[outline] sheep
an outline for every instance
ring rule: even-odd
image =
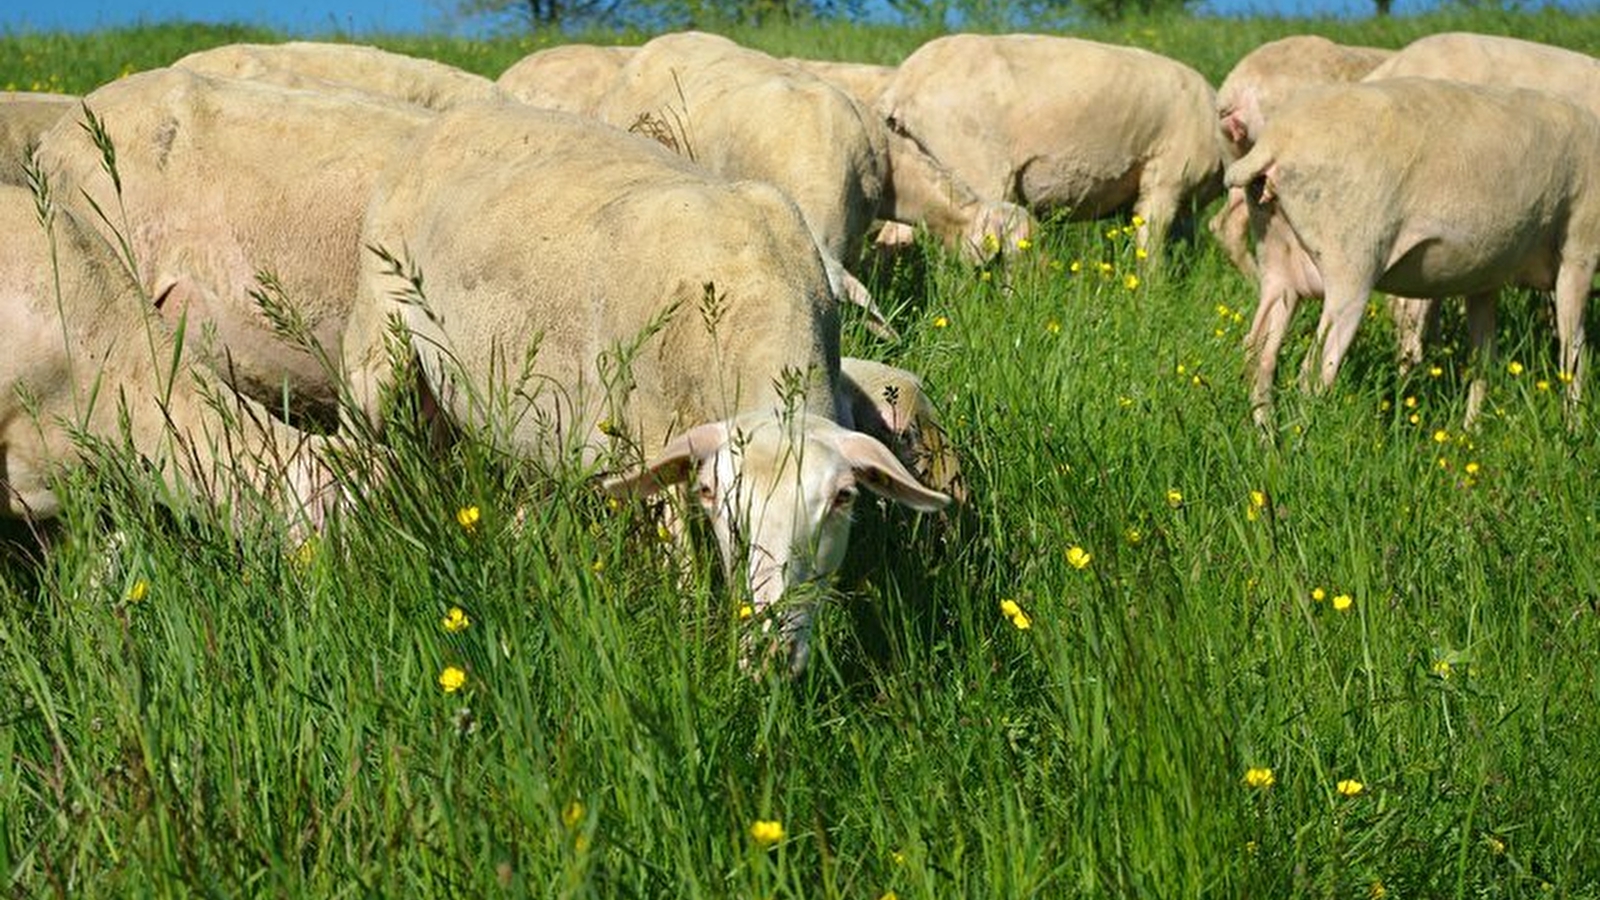
[[[1223,81],[1216,94],[1216,108],[1229,163],[1248,152],[1271,111],[1305,88],[1330,83],[1358,81],[1391,56],[1393,51],[1369,47],[1341,45],[1317,35],[1297,35],[1262,44],[1239,60]],[[1236,267],[1247,276],[1254,276],[1255,269],[1246,238],[1250,220],[1242,191],[1229,189],[1224,206],[1209,223],[1209,228]]]
[[[1041,215],[1063,210],[1078,218],[1106,215],[1130,204],[1141,220],[1137,233],[1139,246],[1158,259],[1169,227],[1187,204],[1203,204],[1219,191],[1222,153],[1215,123],[1213,91],[1199,73],[1173,60],[1141,50],[1074,39],[1033,35],[963,35],[940,37],[921,46],[901,63],[878,105],[894,130],[912,138],[983,197],[1013,200]]]
[[[724,182],[654,143],[589,120],[532,108],[482,106],[441,115],[379,183],[363,241],[382,252],[369,257],[341,355],[355,405],[380,425],[381,398],[394,375],[388,341],[392,318],[402,323],[423,378],[442,410],[513,455],[609,468],[608,488],[620,494],[684,484],[709,516],[730,580],[747,585],[764,623],[778,627],[795,671],[806,663],[811,610],[796,588],[836,570],[848,536],[851,503],[862,488],[923,511],[940,510],[950,498],[921,485],[880,441],[850,428],[850,406],[841,400],[838,313],[815,241],[794,203],[765,182]],[[425,283],[398,276],[421,272]]]
[[[1582,53],[1529,41],[1499,36],[1454,32],[1431,35],[1406,45],[1368,73],[1365,80],[1374,81],[1406,77],[1432,78],[1474,84],[1539,90],[1561,97],[1600,116],[1600,60]],[[1389,307],[1396,324],[1402,368],[1420,362],[1425,333],[1433,329],[1438,320],[1438,300],[1421,298],[1393,298]]]
[[[78,116],[67,117],[42,138],[37,157],[69,202],[85,191],[113,221],[91,220],[113,241],[112,226],[124,230],[138,264],[141,283],[169,320],[186,316],[199,352],[244,393],[278,410],[287,403],[292,416],[332,422],[337,419],[338,383],[326,354],[334,352],[356,292],[362,219],[373,181],[392,153],[403,147],[433,114],[419,108],[353,95],[329,95],[206,76],[180,68],[138,73],[102,87],[84,99],[115,145],[122,196],[101,167],[102,153]],[[263,293],[280,307],[288,300],[305,333],[284,341],[284,320],[255,299]]]
[[[510,98],[537,107],[593,116],[600,102],[635,51],[632,47],[571,44],[556,46],[530,54],[504,71],[496,83]]]
[[[1229,187],[1247,187],[1260,267],[1260,302],[1246,342],[1257,366],[1251,393],[1257,424],[1269,424],[1271,390],[1278,354],[1299,297],[1325,297],[1317,337],[1322,349],[1307,357],[1302,383],[1331,385],[1363,314],[1371,289],[1417,297],[1467,296],[1470,339],[1478,359],[1468,399],[1467,422],[1472,424],[1483,402],[1485,371],[1493,351],[1494,301],[1499,287],[1514,283],[1555,292],[1561,370],[1570,375],[1569,407],[1580,398],[1584,306],[1600,252],[1600,197],[1591,189],[1600,172],[1600,121],[1583,109],[1540,92],[1479,87],[1426,79],[1403,78],[1307,90],[1268,120],[1253,149],[1227,169]]]
[[[61,470],[82,463],[91,444],[127,445],[155,471],[193,493],[229,505],[237,517],[250,494],[272,501],[300,528],[318,526],[339,499],[329,468],[321,461],[321,442],[276,422],[259,407],[241,399],[234,411],[224,389],[205,370],[179,365],[172,336],[152,314],[146,299],[109,243],[67,208],[55,206],[47,181],[38,194],[13,185],[0,185],[0,310],[10,348],[0,369],[0,464],[4,475],[0,514],[32,521],[51,519],[61,512],[54,481]]]
[[[42,135],[64,115],[77,107],[78,98],[62,94],[26,92],[0,92],[0,185],[24,186],[26,182],[24,171],[24,163]]]
[[[347,89],[433,110],[446,110],[462,103],[504,101],[507,96],[490,80],[442,63],[361,45],[314,42],[291,42],[282,44],[232,44],[192,53],[174,62],[171,66],[217,77],[262,81],[284,87],[312,90]]]

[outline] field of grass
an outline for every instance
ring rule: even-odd
[[[1206,240],[1176,258],[1163,277],[1138,276],[1124,221],[1054,228],[1006,268],[974,269],[937,255],[877,280],[904,338],[887,344],[851,325],[845,348],[922,373],[962,454],[972,503],[944,520],[861,503],[847,568],[819,617],[811,669],[801,678],[751,678],[738,667],[739,609],[703,546],[681,582],[643,508],[609,502],[574,473],[515,464],[469,439],[440,461],[404,433],[394,449],[402,473],[306,546],[264,526],[236,535],[217,514],[166,511],[134,467],[114,461],[63,483],[68,515],[43,552],[22,536],[0,576],[0,883],[13,895],[778,898],[1125,897],[1600,897],[1600,536],[1596,413],[1563,421],[1548,301],[1517,293],[1504,303],[1486,421],[1462,434],[1466,371],[1459,309],[1421,367],[1402,379],[1385,317],[1369,316],[1334,391],[1316,398],[1283,388],[1273,445],[1251,428],[1240,345],[1254,295]],[[1299,30],[1391,47],[1427,32],[1468,27],[1600,50],[1600,17],[1475,12],[1382,22],[1152,21],[1091,33],[1182,57],[1216,80],[1253,44]],[[85,36],[0,35],[0,87],[76,91],[210,44],[272,36],[262,31],[160,27]],[[926,35],[842,26],[737,34],[775,52],[893,61]],[[383,43],[493,74],[541,42],[531,38],[477,43],[407,39]],[[1285,355],[1291,373],[1308,345],[1311,309]]]

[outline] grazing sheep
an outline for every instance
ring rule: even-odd
[[[930,40],[901,63],[878,105],[893,129],[913,139],[982,197],[1013,200],[1041,215],[1063,210],[1078,218],[1103,216],[1130,205],[1143,220],[1136,237],[1152,258],[1158,257],[1169,226],[1189,204],[1203,204],[1219,191],[1222,159],[1211,88],[1199,73],[1173,60],[1141,50],[1066,38],[1031,35],[992,36],[965,34]]]
[[[814,239],[793,203],[764,182],[724,183],[655,144],[596,123],[550,111],[507,106],[463,108],[440,117],[377,187],[364,242],[406,258],[370,258],[343,352],[353,397],[373,417],[391,373],[390,317],[403,321],[425,380],[443,410],[515,455],[623,467],[610,482],[613,491],[652,491],[683,483],[709,515],[730,578],[749,587],[757,612],[774,614],[794,669],[805,664],[810,611],[794,587],[832,574],[842,558],[855,494],[865,488],[923,511],[941,509],[950,498],[922,486],[881,442],[848,428],[849,407],[840,397],[837,311]],[[396,270],[424,273],[421,298]]]
[[[64,115],[77,108],[80,99],[72,96],[48,93],[16,92],[0,92],[0,185],[24,186],[26,182],[24,167],[27,156],[43,135]]]
[[[1227,185],[1248,188],[1260,269],[1260,302],[1247,342],[1257,362],[1251,397],[1258,423],[1269,422],[1271,390],[1278,355],[1299,297],[1324,297],[1317,337],[1321,349],[1308,357],[1301,379],[1331,385],[1374,288],[1410,297],[1467,296],[1470,337],[1478,359],[1468,401],[1469,424],[1479,411],[1494,334],[1494,304],[1498,288],[1513,283],[1555,292],[1562,372],[1571,374],[1568,401],[1575,404],[1580,392],[1584,307],[1600,252],[1600,197],[1592,188],[1600,173],[1600,121],[1583,109],[1540,92],[1477,87],[1436,80],[1406,78],[1321,88],[1305,92],[1269,119],[1252,150],[1227,170]]]
[[[1432,78],[1474,84],[1543,91],[1575,103],[1600,117],[1600,61],[1586,54],[1529,41],[1491,35],[1454,32],[1431,35],[1406,45],[1365,76],[1369,82],[1404,77]],[[1438,321],[1438,299],[1399,298],[1391,299],[1390,310],[1395,320],[1402,367],[1421,361],[1424,336]]]
[[[171,66],[218,77],[246,79],[306,90],[346,89],[434,110],[445,110],[464,103],[501,101],[507,98],[492,81],[445,64],[361,45],[313,42],[292,42],[281,44],[232,44],[193,53],[174,62]]]
[[[1318,35],[1295,35],[1263,44],[1240,59],[1217,89],[1216,108],[1230,163],[1246,154],[1272,111],[1305,88],[1326,84],[1359,81],[1394,52],[1370,47],[1340,45]],[[1213,218],[1208,226],[1236,267],[1245,274],[1253,277],[1255,268],[1246,237],[1250,221],[1242,190],[1229,189],[1225,205]]]
[[[304,346],[283,340],[279,323],[251,295],[264,292],[259,275],[266,274],[303,321],[307,338],[334,353],[356,291],[362,221],[373,182],[393,151],[404,146],[432,114],[414,107],[351,95],[331,95],[206,76],[177,68],[139,73],[100,88],[84,99],[114,141],[122,198],[101,166],[102,154],[76,115],[66,118],[44,137],[37,156],[67,203],[84,191],[114,218],[110,225],[90,218],[112,241],[111,224],[126,232],[142,284],[170,320],[186,314],[191,335],[214,337],[195,348],[243,392],[278,410],[287,398],[292,412],[329,420],[336,418],[338,387],[327,361]]]
[[[496,83],[510,98],[532,106],[590,116],[595,115],[600,101],[620,74],[623,67],[635,52],[635,48],[584,44],[569,44],[556,46],[530,54],[504,71]]]
[[[252,493],[272,501],[302,524],[321,524],[325,508],[337,498],[328,471],[318,459],[319,441],[279,424],[258,407],[233,398],[204,370],[175,365],[174,342],[109,244],[71,212],[14,185],[0,188],[0,315],[10,347],[0,368],[0,486],[0,515],[36,520],[54,517],[60,509],[53,482],[60,470],[82,461],[87,439],[121,447],[123,440],[156,471],[198,495],[235,506]],[[212,401],[226,401],[232,416]]]

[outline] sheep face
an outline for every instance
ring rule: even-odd
[[[822,419],[784,422],[777,417],[745,416],[734,420],[700,425],[672,440],[661,457],[638,474],[612,482],[612,489],[639,486],[649,491],[670,484],[686,484],[710,520],[730,582],[745,585],[764,633],[775,635],[792,673],[805,668],[812,606],[808,591],[796,589],[821,582],[838,570],[847,546],[854,502],[863,488],[921,511],[942,510],[950,498],[920,485],[882,442]],[[744,663],[753,662],[747,649]]]

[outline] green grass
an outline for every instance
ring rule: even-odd
[[[0,882],[18,895],[718,897],[1185,897],[1415,897],[1600,897],[1600,527],[1593,485],[1600,454],[1592,409],[1570,429],[1561,414],[1547,300],[1517,293],[1502,307],[1500,364],[1490,374],[1490,411],[1478,433],[1460,434],[1466,379],[1460,310],[1417,372],[1397,375],[1385,319],[1369,318],[1334,390],[1319,398],[1281,389],[1276,445],[1263,444],[1250,424],[1240,344],[1254,296],[1207,242],[1132,289],[1129,238],[1104,224],[1053,228],[1021,260],[986,273],[937,257],[879,280],[904,339],[891,346],[850,327],[846,350],[920,371],[961,451],[973,502],[946,522],[862,503],[847,569],[819,619],[812,669],[802,679],[750,678],[739,669],[737,608],[704,546],[681,584],[644,509],[609,503],[573,473],[514,464],[471,440],[440,461],[403,433],[395,450],[401,472],[307,549],[266,526],[235,535],[216,515],[167,513],[126,465],[66,480],[67,513],[48,550],[19,552],[0,577]],[[78,91],[119,73],[258,32],[158,28],[87,36],[0,37],[0,81]],[[1391,45],[1428,31],[1471,26],[1600,49],[1600,19],[1482,13],[1309,26],[1347,40]],[[1248,47],[1308,23],[1172,21],[1096,32],[1187,58],[1215,79]],[[883,28],[741,34],[776,51],[893,60],[918,38]],[[492,73],[532,45],[511,39],[489,43],[386,41]],[[763,850],[748,833],[755,820],[781,821],[787,837]],[[1309,344],[1310,309],[1285,357],[1289,372]],[[447,695],[437,681],[446,665],[465,670],[466,687]],[[452,605],[473,621],[457,634],[440,625]],[[1244,784],[1250,767],[1272,768],[1271,788]],[[1021,631],[999,609],[1009,598],[1032,625]],[[455,517],[467,505],[483,513],[469,533]],[[1082,570],[1067,561],[1072,546],[1093,555]]]

